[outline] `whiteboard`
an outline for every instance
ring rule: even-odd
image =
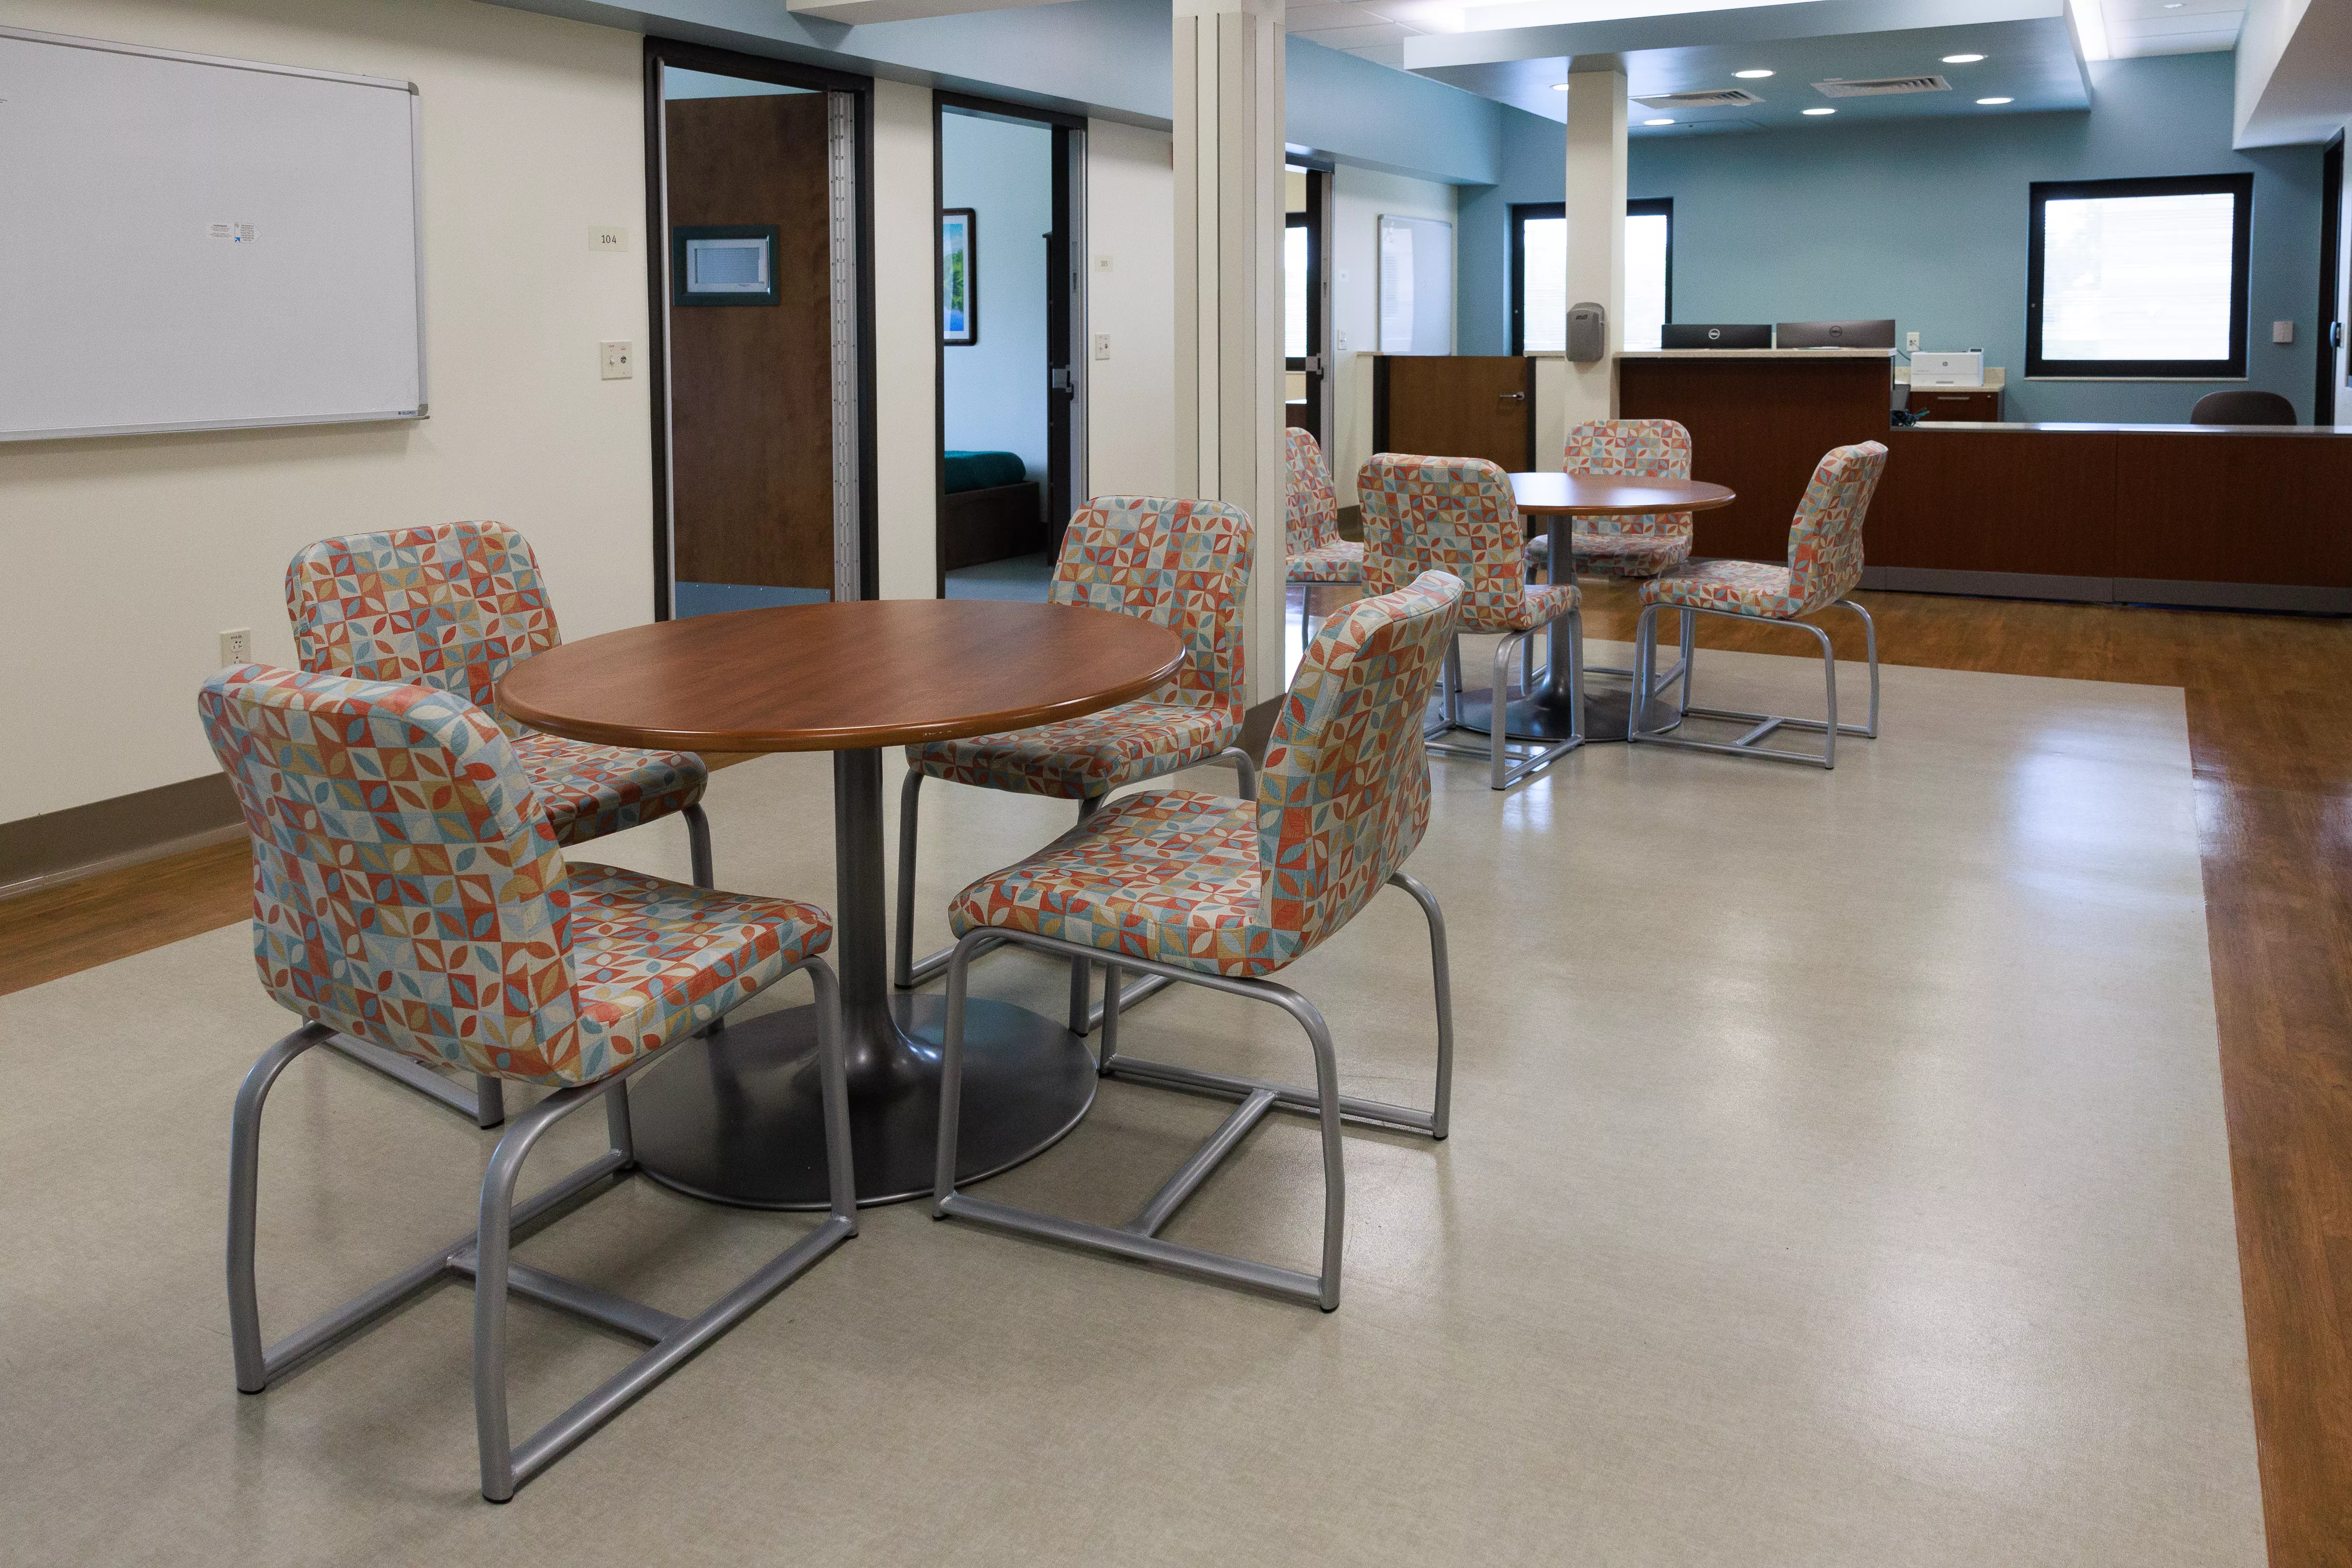
[[[418,181],[418,98],[412,84],[0,28],[0,440],[421,417],[425,412]]]
[[[1381,215],[1378,220],[1378,348],[1381,354],[1451,354],[1454,303],[1453,225],[1438,220]]]

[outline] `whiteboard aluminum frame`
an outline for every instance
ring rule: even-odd
[[[0,431],[0,443],[229,430],[396,422],[429,418],[426,344],[421,109],[421,90],[415,82],[218,57],[0,26],[0,37],[33,43],[156,58],[212,67],[301,78],[405,92],[409,100],[412,213],[416,297],[418,405],[412,410],[244,420],[153,423],[32,431]]]

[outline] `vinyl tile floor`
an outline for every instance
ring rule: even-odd
[[[1889,667],[1883,739],[1847,747],[1834,773],[1656,748],[1593,747],[1502,795],[1474,762],[1437,761],[1431,827],[1410,867],[1444,900],[1452,931],[1460,1061],[1449,1141],[1349,1131],[1345,1302],[1331,1315],[929,1217],[919,1203],[865,1212],[862,1234],[500,1509],[478,1500],[468,1383],[469,1292],[451,1284],[259,1398],[233,1391],[221,1270],[229,1102],[243,1070],[289,1023],[255,984],[243,928],[220,930],[1,998],[0,1554],[13,1563],[956,1563],[2259,1564],[2263,1538],[2183,700],[2178,689]],[[489,1134],[352,1064],[313,1051],[280,1080],[264,1131],[260,1296],[272,1338],[467,1228]],[[809,1223],[698,1204],[634,1181],[526,1244],[522,1257],[678,1311],[698,1310]],[[1433,1037],[1423,927],[1394,891],[1285,976],[1329,1016],[1349,1092],[1425,1104]],[[1112,1082],[1066,1141],[978,1192],[1117,1223],[1223,1115],[1223,1103]],[[832,901],[829,770],[823,756],[779,756],[718,773],[709,797],[722,885]],[[1312,1268],[1321,1200],[1311,1124],[1265,1123],[1171,1226],[1173,1238]],[[1062,830],[1068,805],[942,786],[925,791],[919,942],[937,945],[953,889]],[[1180,987],[1129,1015],[1123,1048],[1214,1068],[1303,1077],[1305,1041],[1276,1010]],[[628,1358],[629,1346],[519,1302],[511,1358],[517,1429],[536,1427]],[[1702,700],[1788,711],[1820,700],[1811,661],[1709,652]],[[1064,972],[1011,952],[981,963],[975,991],[1055,1010]],[[684,876],[684,831],[663,822],[582,855]],[[593,1113],[552,1134],[531,1163],[542,1181],[602,1146]],[[797,978],[753,1005],[803,1001]]]

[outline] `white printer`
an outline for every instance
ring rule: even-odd
[[[1976,389],[1984,386],[1983,351],[1940,353],[1916,352],[1910,356],[1909,384],[1914,389]]]

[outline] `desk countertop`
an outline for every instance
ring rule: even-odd
[[[1750,362],[1759,360],[1801,360],[1870,359],[1891,362],[1896,351],[1890,349],[1855,348],[1775,348],[1771,349],[1713,349],[1622,351],[1615,356],[1621,360],[1697,360],[1725,362]]]
[[[2002,432],[2116,433],[2205,436],[2222,435],[2278,437],[2352,437],[2352,426],[2337,425],[2330,426],[2043,422],[2006,423],[1926,420],[1906,429],[1941,433]]]

